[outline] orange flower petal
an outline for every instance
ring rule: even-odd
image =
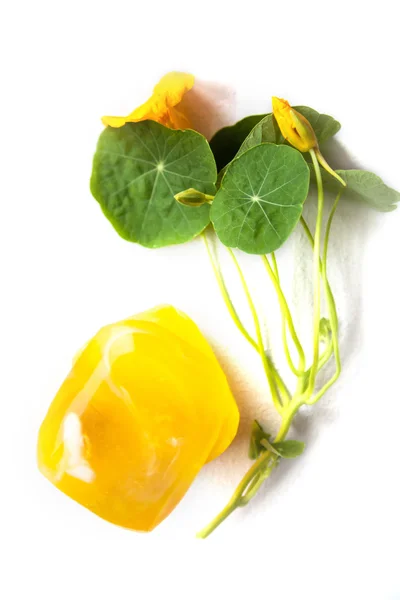
[[[155,87],[153,91],[153,95],[143,104],[136,109],[126,117],[103,117],[102,121],[104,125],[114,127],[120,127],[129,122],[136,122],[144,120],[153,120],[163,124],[174,129],[185,129],[190,128],[190,124],[186,117],[180,112],[173,108],[180,103],[185,93],[193,87],[195,79],[193,75],[177,72],[171,72],[164,76]]]
[[[177,107],[169,109],[169,116],[170,124],[169,126],[173,129],[179,129],[183,130],[192,128],[191,124],[187,117],[182,113],[184,112],[179,111]]]
[[[164,76],[154,88],[153,97],[157,97],[164,100],[166,106],[173,107],[180,103],[185,93],[189,91],[193,87],[195,79],[193,75],[179,72],[171,72]]]

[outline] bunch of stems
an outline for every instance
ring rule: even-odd
[[[328,217],[324,238],[322,240],[322,226],[324,206],[324,193],[320,168],[314,150],[310,151],[316,178],[318,193],[318,205],[314,236],[303,216],[299,219],[313,250],[313,286],[314,290],[312,352],[311,364],[307,367],[306,355],[296,330],[290,309],[281,285],[275,253],[260,257],[276,293],[282,317],[282,339],[285,356],[289,367],[296,379],[296,385],[293,393],[291,393],[264,347],[260,321],[247,283],[236,256],[230,248],[227,249],[236,268],[247,300],[254,324],[255,338],[251,335],[242,322],[231,299],[217,259],[212,250],[206,234],[203,237],[221,293],[227,308],[237,328],[260,356],[273,403],[281,418],[281,424],[273,443],[282,442],[286,438],[294,417],[301,406],[315,404],[337,380],[341,371],[338,334],[338,321],[335,300],[327,277],[327,263],[329,239],[333,219],[341,194],[341,190],[337,196]],[[228,503],[209,525],[198,533],[198,537],[204,538],[211,534],[233,511],[246,505],[278,464],[279,456],[274,450],[274,446],[265,439],[265,448],[242,479]],[[333,355],[335,362],[335,373],[318,391],[316,388],[316,376]],[[325,296],[328,318],[321,320],[321,291]],[[294,359],[288,341],[288,333],[296,354]],[[322,323],[330,325],[322,328]]]

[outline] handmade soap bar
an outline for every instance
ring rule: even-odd
[[[229,445],[236,434],[239,418],[238,410],[224,374],[207,342],[193,321],[170,305],[156,308],[103,328],[93,337],[76,358],[71,371],[58,392],[40,429],[38,443],[38,464],[41,471],[56,487],[81,504],[108,521],[134,530],[149,531],[164,519],[179,502],[204,464],[221,454]]]

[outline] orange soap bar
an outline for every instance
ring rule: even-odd
[[[238,427],[239,413],[225,376],[211,348],[193,321],[171,306],[162,306],[103,328],[93,337],[76,358],[71,371],[60,388],[41,426],[38,441],[38,464],[41,471],[57,488],[104,519],[121,526],[140,531],[150,531],[168,515],[182,498],[203,465],[222,453],[233,440]]]

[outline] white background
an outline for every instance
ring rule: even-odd
[[[145,99],[159,76],[171,70],[191,71],[200,81],[218,83],[219,118],[228,123],[247,114],[269,112],[272,93],[334,115],[343,125],[338,138],[346,155],[335,166],[359,165],[377,173],[390,185],[400,190],[399,158],[400,118],[398,21],[393,2],[308,2],[197,2],[99,2],[15,1],[2,4],[0,20],[1,92],[0,98],[1,232],[1,402],[0,597],[9,600],[20,598],[130,599],[267,598],[394,600],[400,598],[399,553],[399,431],[400,405],[398,378],[400,212],[383,215],[343,201],[334,224],[330,271],[339,306],[344,372],[337,386],[314,409],[302,411],[292,433],[307,443],[307,451],[294,463],[283,465],[248,508],[234,515],[207,542],[196,540],[193,535],[222,507],[248,465],[245,455],[249,423],[256,416],[271,429],[276,426],[257,357],[235,330],[223,306],[201,243],[150,252],[121,240],[102,215],[87,186],[102,114],[126,114]],[[176,511],[152,534],[140,535],[109,525],[63,496],[38,473],[34,459],[38,427],[78,348],[102,325],[166,301],[188,312],[211,341],[229,378],[243,417],[237,441],[223,457],[204,469]],[[279,256],[288,294],[297,296],[296,317],[308,332],[310,251],[303,237],[297,233]],[[278,315],[257,259],[243,259],[257,290],[259,306],[273,327]]]

